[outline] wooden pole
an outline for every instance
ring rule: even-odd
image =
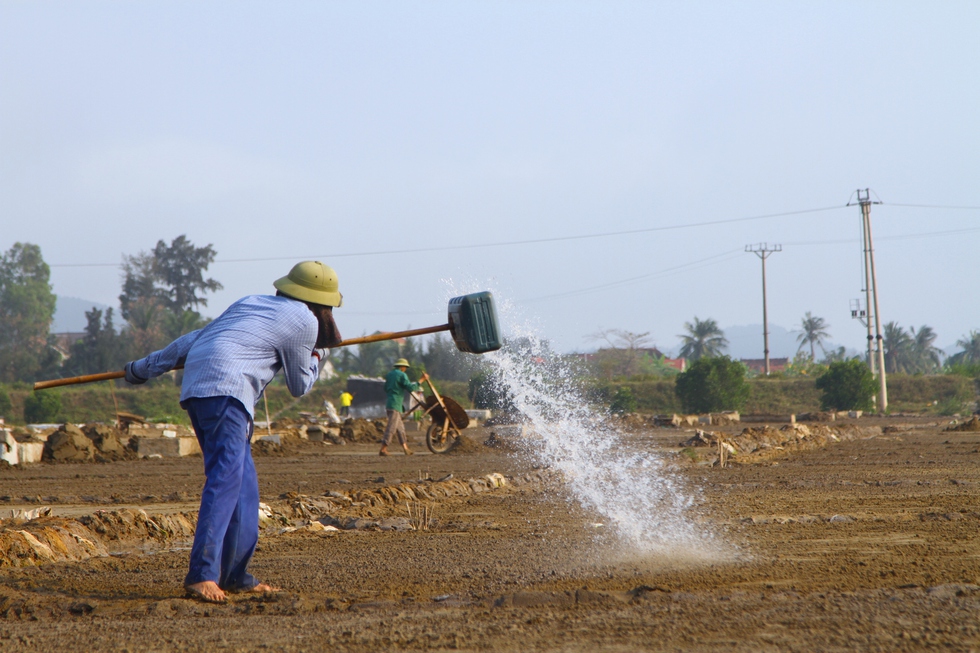
[[[345,340],[334,347],[340,347],[382,341],[452,330],[449,323],[442,325],[404,331],[379,333],[367,336]],[[125,371],[115,371],[38,382],[34,384],[33,389],[38,390],[56,387],[123,378],[125,377]],[[178,365],[173,369],[182,369],[183,365]]]

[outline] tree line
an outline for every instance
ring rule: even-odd
[[[198,310],[208,305],[207,294],[222,289],[222,284],[206,274],[217,253],[212,244],[199,247],[182,234],[168,243],[160,239],[152,249],[123,257],[118,316],[114,308],[87,310],[84,335],[60,350],[55,335],[50,332],[57,300],[50,282],[50,270],[36,244],[18,243],[0,257],[0,383],[12,383],[88,374],[120,369],[124,364],[163,347],[180,336],[207,325],[209,321]],[[397,358],[405,357],[412,361],[414,374],[426,370],[444,380],[468,381],[477,371],[475,357],[461,354],[449,338],[439,335],[426,341],[407,340],[372,343],[333,351],[328,359],[338,373],[383,376]]]

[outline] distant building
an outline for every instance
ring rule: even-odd
[[[751,370],[757,373],[765,374],[765,359],[740,359],[740,362],[744,364]],[[790,362],[790,358],[770,358],[770,372],[780,372],[785,371]]]

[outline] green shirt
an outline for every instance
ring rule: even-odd
[[[418,390],[420,384],[411,382],[406,373],[394,367],[387,375],[385,383],[385,390],[387,397],[386,410],[396,410],[400,412],[404,411],[403,401],[405,392]]]

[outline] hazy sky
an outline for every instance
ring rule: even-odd
[[[980,206],[980,2],[818,2],[495,2],[0,2],[0,250],[20,240],[40,244],[57,294],[117,305],[121,258],[185,233],[196,245],[213,244],[220,259],[209,272],[225,285],[202,312],[214,316],[243,294],[272,292],[271,282],[303,258],[318,257],[337,269],[346,303],[335,315],[344,335],[442,323],[450,288],[492,288],[565,351],[595,347],[586,335],[609,327],[649,333],[668,350],[694,315],[728,325],[761,323],[760,263],[743,246],[763,241],[784,245],[768,262],[770,322],[793,329],[807,310],[828,320],[833,340],[859,349],[865,332],[848,311],[861,289],[859,208],[843,208],[857,188],[870,187],[885,204],[873,208],[882,316],[906,326],[930,324],[945,347],[980,325],[980,305],[974,296],[979,277],[980,210],[900,207],[895,204]],[[676,226],[685,228],[570,240],[481,247],[488,244]],[[834,210],[705,226],[694,224],[830,207]]]

